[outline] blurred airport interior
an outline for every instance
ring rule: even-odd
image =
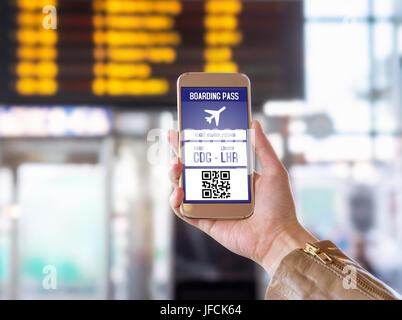
[[[189,71],[244,72],[252,79],[253,117],[261,121],[272,144],[289,171],[299,218],[308,229],[321,239],[330,239],[372,273],[398,291],[402,290],[402,0],[304,0],[272,1],[208,0],[202,1],[118,0],[7,0],[0,3],[0,267],[0,299],[238,299],[262,299],[269,280],[266,274],[252,262],[233,254],[194,228],[183,223],[173,215],[168,203],[171,190],[167,174],[172,153],[166,139],[167,130],[176,126],[176,79],[181,73]],[[57,289],[48,288],[43,284],[51,267],[57,272]],[[57,18],[57,29],[45,28],[44,17]]]

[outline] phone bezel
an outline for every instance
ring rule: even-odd
[[[247,87],[248,99],[248,128],[251,129],[251,95],[250,80],[246,75],[239,73],[215,73],[193,72],[181,74],[177,81],[178,120],[179,136],[179,155],[182,159],[181,136],[182,136],[181,109],[181,87]],[[180,207],[180,211],[183,216],[190,218],[228,219],[239,219],[246,218],[252,215],[254,210],[254,168],[252,147],[249,140],[249,162],[250,182],[250,203],[182,203]],[[183,180],[181,175],[179,186],[183,188]]]

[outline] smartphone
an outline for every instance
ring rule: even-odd
[[[183,171],[180,181],[180,185],[184,190],[184,198],[181,208],[181,213],[188,218],[239,219],[248,217],[253,214],[254,206],[253,155],[250,139],[251,116],[250,81],[246,75],[238,73],[211,73],[196,72],[182,74],[177,80],[178,98],[179,153],[184,165]]]

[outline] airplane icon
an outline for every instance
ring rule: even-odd
[[[205,117],[206,120],[210,125],[213,118],[215,121],[216,126],[220,125],[219,124],[220,115],[226,108],[225,106],[218,110],[204,110],[204,112],[208,113],[212,116],[209,116]]]

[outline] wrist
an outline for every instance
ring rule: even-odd
[[[261,262],[262,267],[268,272],[271,277],[273,276],[280,263],[284,257],[294,250],[299,248],[303,248],[306,242],[315,242],[319,240],[312,235],[297,222],[291,227],[282,228],[284,229],[276,235],[272,243],[265,254]]]

